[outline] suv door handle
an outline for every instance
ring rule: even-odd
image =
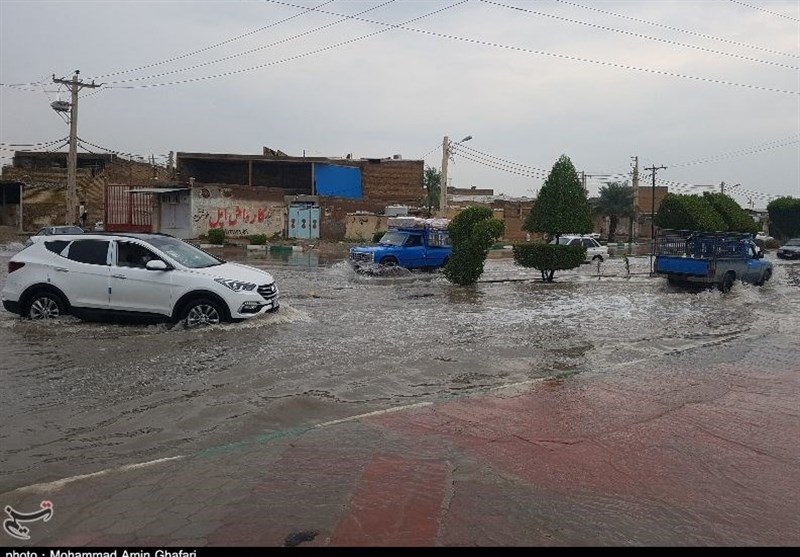
[[[66,268],[60,267],[56,267],[54,270],[58,272],[68,272],[68,269]]]
[[[114,278],[121,279],[125,279],[127,278],[126,275],[118,274],[112,274],[114,275],[110,275]]]

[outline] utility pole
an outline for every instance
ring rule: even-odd
[[[720,192],[723,196],[725,193],[725,183],[723,180],[720,185]]]
[[[70,129],[69,152],[67,162],[67,191],[65,224],[73,224],[77,225],[79,221],[77,191],[77,130],[78,108],[78,92],[84,88],[96,88],[101,86],[94,83],[89,84],[78,81],[79,70],[76,70],[71,80],[57,79],[53,73],[52,82],[67,86],[71,94],[70,115]]]
[[[633,218],[631,224],[631,242],[634,238],[638,238],[639,233],[638,228],[638,220],[640,211],[639,202],[639,177],[638,156],[633,156],[634,164],[632,176],[633,198]]]
[[[449,152],[450,144],[448,136],[444,136],[442,146],[443,154],[440,187],[440,218],[447,218],[447,175],[449,158],[450,154]]]
[[[653,272],[653,257],[655,246],[655,226],[654,222],[655,218],[655,192],[656,172],[659,170],[668,168],[664,166],[657,167],[653,166],[645,169],[652,172],[652,186],[651,190],[652,194],[651,205],[651,246],[652,246],[650,258],[651,276]]]

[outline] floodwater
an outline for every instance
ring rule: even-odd
[[[719,345],[750,335],[786,334],[800,327],[800,264],[774,260],[775,276],[764,288],[737,284],[728,296],[715,291],[689,293],[669,288],[663,280],[648,278],[649,258],[631,257],[629,279],[621,257],[596,265],[556,274],[556,283],[543,285],[537,271],[515,267],[511,259],[489,259],[480,284],[466,289],[451,285],[438,273],[395,272],[389,276],[358,275],[344,261],[303,252],[250,254],[238,249],[225,256],[269,270],[277,279],[283,300],[280,313],[194,331],[166,325],[124,325],[85,322],[69,317],[54,322],[29,322],[0,310],[0,492],[122,465],[196,451],[267,432],[313,424],[395,406],[468,395],[537,378],[576,374],[612,374],[623,364],[707,344]],[[0,285],[5,279],[8,260],[21,245],[0,246]]]

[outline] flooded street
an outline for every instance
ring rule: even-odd
[[[542,284],[537,271],[515,267],[511,259],[488,259],[482,281],[474,288],[454,287],[437,273],[400,273],[383,277],[356,275],[345,262],[298,253],[280,258],[246,254],[240,249],[231,258],[266,269],[275,276],[282,294],[281,312],[244,322],[191,331],[165,325],[124,325],[85,322],[72,318],[43,323],[22,320],[0,311],[0,375],[4,383],[0,395],[0,492],[141,462],[196,453],[277,432],[418,403],[445,402],[543,378],[564,377],[568,382],[603,375],[614,381],[624,376],[645,385],[671,366],[665,356],[678,355],[698,369],[749,358],[768,366],[798,367],[799,345],[784,343],[800,331],[800,264],[769,258],[775,266],[774,278],[763,288],[737,283],[728,296],[712,290],[692,294],[668,287],[665,280],[647,278],[648,257],[631,258],[632,277],[626,278],[622,258],[613,258],[602,265],[599,279],[596,265],[556,274],[555,284]],[[0,285],[4,280],[12,249],[0,247]]]

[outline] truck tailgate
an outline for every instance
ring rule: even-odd
[[[655,264],[655,272],[688,276],[699,276],[704,277],[708,276],[708,260],[696,258],[676,256],[665,256],[661,255],[656,257]]]

